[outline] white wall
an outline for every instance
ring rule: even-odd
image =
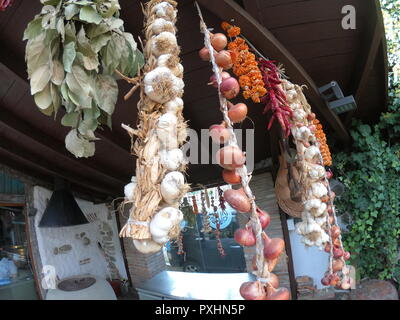
[[[308,276],[314,279],[314,283],[318,290],[325,287],[321,284],[321,280],[328,268],[329,255],[324,251],[319,250],[317,247],[306,247],[301,241],[301,236],[295,232],[293,223],[293,219],[288,219],[288,226],[291,245],[294,268],[295,276]]]
[[[115,264],[121,276],[126,279],[127,275],[124,264],[122,252],[118,235],[118,230],[115,215],[111,215],[111,220],[107,219],[109,211],[105,204],[96,205],[90,202],[80,199],[76,199],[79,206],[86,216],[90,213],[96,213],[99,220],[86,224],[72,227],[52,228],[39,228],[38,225],[52,193],[50,190],[36,186],[34,189],[34,207],[38,210],[35,219],[35,225],[41,261],[43,266],[49,265],[55,267],[57,276],[61,279],[72,276],[85,274],[89,274],[104,278],[108,277],[109,272],[105,258],[99,249],[97,242],[101,242],[102,237],[99,232],[100,224],[104,221],[108,223],[112,228],[113,232],[112,238],[115,249]],[[69,243],[73,249],[66,253],[54,255],[54,248],[63,246]],[[75,235],[85,232],[90,241],[89,245],[85,246],[81,240],[76,239]],[[79,261],[90,258],[90,264],[79,265]]]

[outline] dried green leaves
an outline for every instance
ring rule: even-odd
[[[28,24],[24,34],[24,40],[28,40],[26,48],[26,59],[31,88],[31,93],[40,111],[47,115],[56,114],[61,105],[66,112],[62,119],[61,124],[72,128],[65,140],[66,148],[77,157],[88,157],[94,154],[95,130],[101,125],[111,126],[111,116],[114,111],[118,95],[118,88],[114,75],[116,69],[128,76],[133,77],[143,65],[144,61],[142,53],[137,49],[137,45],[132,35],[123,31],[123,20],[119,19],[119,12],[120,8],[118,0],[96,0],[92,1],[80,0],[71,1],[59,0],[41,0],[43,7],[40,13]]]

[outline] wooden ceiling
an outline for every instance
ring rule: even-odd
[[[313,107],[331,134],[343,139],[346,134],[346,124],[352,116],[371,122],[375,121],[385,107],[387,66],[382,18],[374,0],[245,0],[236,2],[232,0],[200,0],[207,25],[219,31],[221,19],[235,19],[242,27],[244,34],[268,57],[284,63],[288,76],[299,84],[307,84],[306,93]],[[25,44],[22,40],[23,31],[27,24],[41,9],[41,2],[16,0],[13,6],[0,14],[0,163],[45,182],[51,182],[54,176],[64,177],[71,182],[75,190],[88,193],[101,198],[108,196],[114,197],[122,194],[123,188],[134,172],[134,159],[130,154],[130,140],[120,125],[124,123],[135,127],[137,95],[125,102],[122,98],[130,86],[120,80],[120,95],[113,121],[113,130],[106,129],[96,132],[101,141],[96,142],[96,155],[88,159],[76,159],[64,149],[64,138],[69,129],[60,125],[61,111],[55,119],[44,115],[38,111],[30,94],[24,59]],[[211,72],[209,64],[198,59],[197,51],[204,45],[199,29],[199,20],[192,0],[179,0],[178,41],[182,48],[182,58],[185,71],[184,117],[189,121],[189,126],[198,132],[221,120],[215,88],[206,85]],[[359,109],[354,113],[338,118],[332,115],[316,92],[317,88],[332,81],[336,79],[346,94],[356,96]],[[255,128],[255,162],[270,157],[269,137],[266,128],[267,117],[262,114],[263,105],[249,104],[251,121],[245,121],[240,128]],[[140,1],[120,0],[126,30],[137,36],[141,34],[143,19]],[[188,178],[191,183],[206,183],[220,177],[220,169],[215,165],[189,165]],[[357,30],[343,30],[341,26],[341,8],[347,4],[355,5],[357,14]]]

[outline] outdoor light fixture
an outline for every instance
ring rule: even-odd
[[[66,227],[80,225],[89,223],[89,222],[77,203],[74,197],[69,189],[62,180],[56,180],[55,185],[55,190],[52,195],[44,212],[38,227],[45,228],[49,228]]]
[[[336,81],[332,81],[326,85],[319,88],[319,92],[326,101],[330,109],[334,111],[337,114],[341,114],[356,109],[357,105],[353,96],[349,96],[345,97],[340,87]]]

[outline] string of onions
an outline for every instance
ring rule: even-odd
[[[251,212],[250,219],[245,228],[251,230],[250,234],[253,234],[255,238],[256,254],[255,269],[257,277],[257,281],[243,284],[240,289],[241,295],[246,299],[256,300],[259,299],[280,299],[289,300],[289,294],[286,288],[275,289],[272,285],[272,278],[270,272],[268,263],[265,257],[265,248],[264,244],[271,240],[266,235],[263,230],[257,211],[258,209],[255,202],[255,198],[250,188],[249,183],[251,179],[251,173],[248,173],[245,163],[245,156],[239,148],[236,137],[233,131],[233,122],[229,115],[228,103],[227,99],[234,97],[239,93],[239,89],[230,95],[222,88],[223,80],[223,73],[220,69],[216,61],[214,54],[210,54],[209,57],[214,74],[213,79],[214,84],[218,89],[218,93],[220,105],[220,109],[223,115],[223,123],[226,130],[225,138],[221,142],[227,145],[217,152],[217,159],[220,165],[226,169],[235,171],[236,180],[240,180],[243,189],[237,190],[230,189],[224,192],[224,196],[228,203],[240,212]],[[196,4],[200,18],[200,28],[204,36],[205,49],[210,53],[214,53],[214,48],[211,43],[211,34],[204,21],[198,4]],[[228,192],[232,193],[241,200],[236,202],[245,208],[238,210],[228,199]],[[235,159],[231,163],[227,164],[225,158]],[[283,248],[280,248],[279,255],[281,254]]]

